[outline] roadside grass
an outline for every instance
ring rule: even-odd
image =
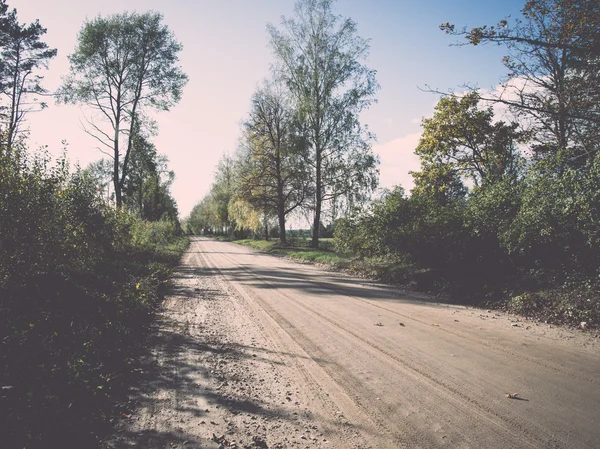
[[[218,236],[210,236],[213,238],[219,241],[230,242],[234,240],[232,237],[228,236],[216,235]]]
[[[272,240],[268,241],[263,240],[245,239],[240,240],[233,240],[233,242],[239,244],[263,251],[273,253],[278,247],[276,241]]]
[[[308,241],[300,240],[292,240],[290,246],[280,246],[277,240],[266,241],[262,240],[245,239],[243,240],[235,240],[232,242],[253,248],[271,254],[283,255],[300,261],[325,264],[335,267],[339,267],[347,265],[349,261],[348,257],[337,253],[329,248],[333,248],[332,239],[328,239],[321,243],[321,248],[317,249],[308,247]]]

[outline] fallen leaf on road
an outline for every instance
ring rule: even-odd
[[[405,327],[405,324],[403,323],[399,323],[400,326]]]
[[[455,319],[454,322],[458,322],[460,321]]]
[[[431,325],[439,327],[439,324],[434,323]]]

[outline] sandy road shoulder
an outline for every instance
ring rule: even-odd
[[[175,276],[171,295],[167,297],[160,312],[156,328],[149,344],[152,348],[148,360],[144,361],[145,370],[143,383],[131,391],[131,413],[124,416],[118,425],[116,434],[105,443],[106,448],[142,447],[147,448],[282,448],[369,447],[360,436],[359,430],[352,429],[342,413],[315,403],[314,386],[305,384],[307,378],[297,375],[294,360],[299,354],[287,353],[262,327],[258,318],[236,291],[224,279],[202,250],[200,241],[194,241]]]

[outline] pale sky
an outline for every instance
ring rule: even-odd
[[[30,22],[36,19],[49,30],[44,40],[59,53],[44,73],[44,86],[51,91],[55,90],[68,70],[67,55],[74,51],[77,34],[86,18],[128,11],[158,10],[184,48],[180,55],[180,64],[190,78],[181,102],[169,111],[158,114],[159,135],[154,140],[158,151],[167,155],[177,178],[171,191],[178,204],[181,218],[187,216],[191,209],[209,190],[216,164],[223,154],[235,152],[241,123],[247,115],[252,92],[268,74],[272,58],[268,44],[267,23],[279,24],[282,15],[291,16],[294,0],[169,0],[104,0],[100,2],[83,0],[8,0],[9,7],[18,9],[19,22]],[[361,118],[378,137],[373,149],[381,156],[381,187],[390,187],[399,184],[410,190],[413,181],[408,171],[418,169],[418,160],[413,153],[421,132],[421,117],[430,117],[438,97],[418,89],[427,85],[444,90],[455,88],[468,82],[493,90],[505,73],[501,60],[503,49],[491,46],[479,47],[449,47],[457,40],[439,31],[439,23],[449,22],[470,27],[494,23],[509,15],[517,18],[524,1],[514,0],[337,0],[336,12],[357,22],[360,36],[371,39],[371,54],[366,64],[378,72],[377,78],[382,88],[377,95],[378,101]],[[95,142],[81,128],[82,111],[77,107],[51,104],[47,110],[29,116],[27,120],[31,131],[30,148],[47,145],[53,154],[60,155],[62,139],[68,142],[69,159],[84,166],[102,157]]]

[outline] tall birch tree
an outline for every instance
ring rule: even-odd
[[[239,156],[238,196],[255,207],[262,208],[267,216],[267,211],[274,211],[278,220],[280,241],[282,245],[286,245],[286,217],[296,209],[306,205],[312,193],[310,175],[307,162],[308,156],[306,141],[300,132],[295,111],[284,86],[276,82],[268,82],[253,94],[250,115],[244,126],[245,134]]]
[[[286,83],[296,102],[305,127],[305,134],[312,152],[310,162],[312,167],[314,184],[314,213],[312,247],[318,247],[321,216],[327,202],[338,200],[340,196],[346,196],[350,202],[359,199],[378,185],[378,160],[372,151],[370,142],[375,138],[360,122],[359,115],[375,101],[375,94],[379,87],[375,77],[375,71],[363,64],[369,53],[369,41],[358,36],[356,23],[351,19],[333,14],[333,0],[299,0],[295,6],[295,17],[289,18],[283,17],[280,27],[268,25],[271,46],[276,58],[276,72]]]

